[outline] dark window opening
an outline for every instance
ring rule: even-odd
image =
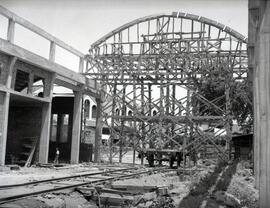
[[[52,121],[51,130],[51,138],[50,140],[54,142],[56,142],[57,138],[56,140],[57,136],[57,124],[58,116],[57,114],[53,114],[52,116],[52,120],[51,123]]]
[[[19,92],[23,92],[27,93],[28,89],[29,81],[29,73],[25,72],[21,70],[17,70],[15,83],[15,87],[14,90]]]
[[[34,75],[33,84],[30,88],[32,88],[30,92],[29,93],[33,94],[35,96],[40,97],[44,97],[44,84],[45,82],[43,78],[39,77]]]
[[[92,108],[92,118],[96,118],[97,116],[97,109],[96,105],[93,105]]]
[[[90,113],[90,101],[89,100],[85,100],[84,105],[85,117],[89,119]]]

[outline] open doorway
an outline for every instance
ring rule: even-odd
[[[52,102],[52,106],[51,129],[51,133],[49,151],[49,162],[53,162],[56,155],[56,149],[57,147],[60,152],[59,159],[59,162],[64,163],[68,163],[70,162],[71,150],[72,130],[72,126],[73,108],[74,98],[70,96],[71,97],[65,96],[58,96],[53,98]]]

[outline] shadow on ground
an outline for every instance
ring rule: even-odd
[[[232,179],[232,177],[235,173],[236,172],[237,162],[236,162],[231,165],[227,166],[223,163],[218,164],[214,170],[213,174],[208,175],[204,178],[197,184],[195,184],[188,195],[180,202],[179,207],[180,208],[199,208],[206,199],[206,205],[205,203],[203,207],[213,207],[209,204],[208,206],[209,198],[209,192],[213,187],[216,183],[216,186],[213,191],[213,193],[216,191],[220,190],[222,191],[226,191],[229,186]],[[219,176],[222,171],[224,171],[223,172],[220,178],[219,177]]]

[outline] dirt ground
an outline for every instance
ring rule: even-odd
[[[149,175],[145,175],[141,177],[114,182],[110,184],[110,187],[125,186],[130,188],[138,187],[139,192],[131,203],[115,207],[148,207],[152,208],[173,207],[186,208],[231,207],[258,208],[258,192],[254,187],[254,179],[249,163],[244,161],[227,164],[219,164],[214,160],[200,160],[196,166],[187,169]],[[96,172],[103,169],[106,169],[106,165],[80,164],[54,168],[40,168],[36,167],[26,168],[22,168],[19,170],[10,170],[6,167],[0,168],[0,185],[11,184],[70,175],[83,172]],[[76,191],[66,190],[67,191],[55,192],[37,196],[2,205],[0,207],[41,207],[60,208],[64,207],[75,208],[84,208],[97,207],[97,201],[88,201],[83,194]],[[154,192],[146,189],[150,187],[159,187]]]

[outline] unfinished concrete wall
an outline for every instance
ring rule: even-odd
[[[16,106],[18,107],[10,107],[9,112],[8,130],[7,143],[7,155],[6,160],[9,160],[11,156],[18,158],[22,150],[23,143],[25,138],[34,137],[38,138],[40,137],[41,115],[41,107],[20,107]],[[7,164],[11,161],[6,161]]]

